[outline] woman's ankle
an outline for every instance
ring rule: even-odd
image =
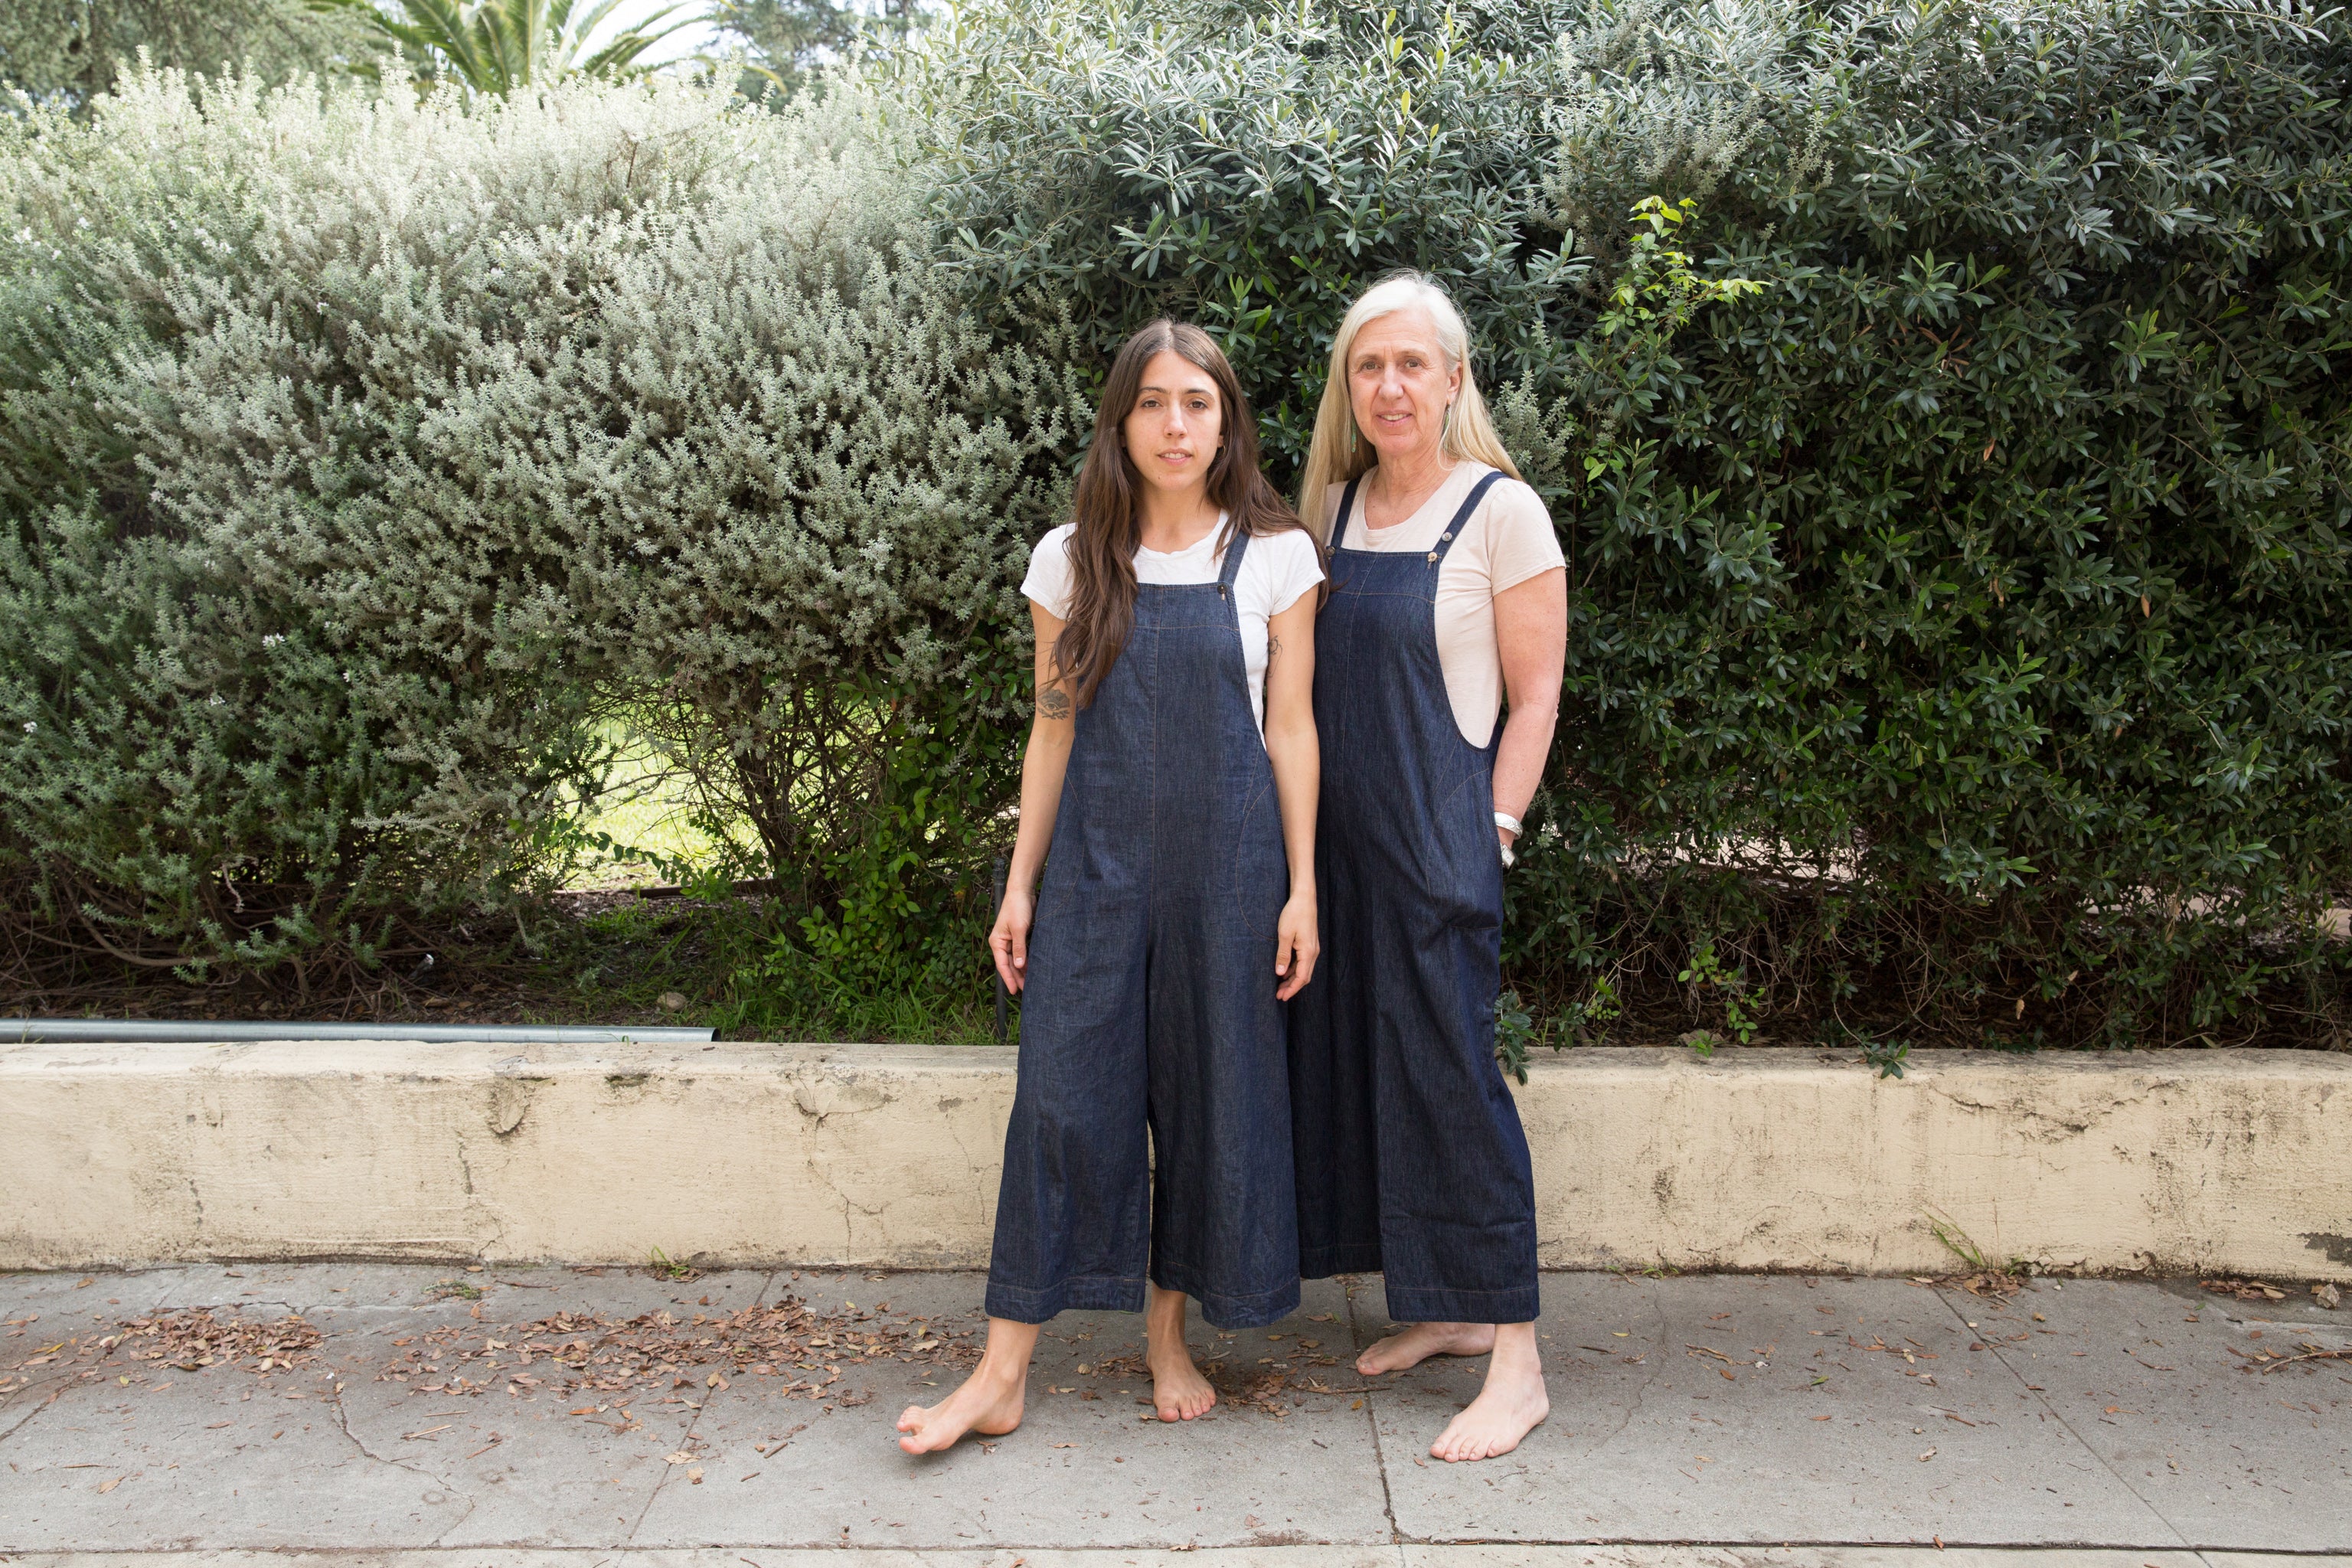
[[[1027,1358],[1015,1359],[1009,1356],[992,1358],[985,1354],[971,1373],[969,1381],[1000,1392],[1008,1392],[1024,1386],[1032,1364]]]

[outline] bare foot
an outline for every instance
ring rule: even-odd
[[[897,1422],[901,1449],[910,1454],[925,1454],[948,1448],[970,1432],[990,1436],[1004,1435],[1017,1428],[1023,1419],[1025,1379],[1007,1384],[984,1368],[977,1371],[949,1398],[931,1407],[909,1406]]]
[[[1381,1340],[1360,1355],[1355,1365],[1361,1375],[1376,1375],[1409,1368],[1433,1355],[1477,1356],[1491,1352],[1496,1340],[1496,1325],[1453,1322],[1416,1323]]]
[[[1216,1403],[1216,1392],[1197,1369],[1192,1358],[1189,1347],[1179,1342],[1172,1349],[1163,1352],[1155,1346],[1146,1358],[1153,1378],[1153,1402],[1158,1417],[1163,1421],[1192,1420],[1206,1413]]]
[[[1549,1413],[1549,1401],[1531,1324],[1507,1325],[1494,1335],[1495,1353],[1480,1394],[1449,1424],[1430,1449],[1432,1456],[1451,1462],[1475,1461],[1509,1453]]]
[[[899,1445],[908,1454],[926,1454],[949,1448],[969,1432],[991,1436],[1012,1433],[1023,1420],[1026,1378],[1038,1331],[1037,1325],[992,1318],[983,1358],[970,1378],[944,1401],[931,1407],[909,1406],[898,1419]]]
[[[1213,1406],[1216,1401],[1215,1390],[1198,1371],[1186,1341],[1185,1324],[1188,1298],[1180,1293],[1151,1288],[1147,1312],[1147,1365],[1153,1378],[1153,1402],[1158,1417],[1164,1422],[1196,1419]]]

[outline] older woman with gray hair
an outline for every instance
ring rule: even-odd
[[[1323,924],[1322,965],[1292,1004],[1289,1041],[1302,1275],[1383,1272],[1389,1313],[1403,1326],[1358,1358],[1364,1375],[1398,1372],[1434,1354],[1492,1355],[1482,1391],[1432,1445],[1432,1455],[1454,1462],[1508,1453],[1549,1412],[1534,1325],[1538,1310],[1532,1178],[1527,1139],[1493,1049],[1504,876],[1553,737],[1566,647],[1565,562],[1545,506],[1500,445],[1476,387],[1464,321],[1443,289],[1421,274],[1388,277],[1358,300],[1339,327],[1303,482],[1300,512],[1330,545],[1329,596],[1318,623],[1314,710],[1323,748],[1317,874]]]

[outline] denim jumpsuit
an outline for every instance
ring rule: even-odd
[[[1323,952],[1313,980],[1291,1003],[1291,1084],[1303,1276],[1382,1271],[1390,1316],[1401,1321],[1524,1322],[1538,1316],[1532,1173],[1525,1133],[1494,1053],[1494,1001],[1498,989],[1503,871],[1492,817],[1495,740],[1475,747],[1462,737],[1445,688],[1434,628],[1436,588],[1445,555],[1499,474],[1484,476],[1426,555],[1348,551],[1344,537],[1360,480],[1346,487],[1330,565],[1329,596],[1318,620],[1314,706],[1323,755],[1317,867]]]
[[[1067,1309],[1141,1310],[1150,1280],[1196,1299],[1210,1323],[1234,1329],[1269,1323],[1292,1312],[1300,1299],[1284,1008],[1276,999],[1275,943],[1289,877],[1272,769],[1248,691],[1234,584],[1250,536],[1235,531],[1216,584],[1138,586],[1132,634],[1089,705],[1079,712],[1030,944],[1015,1096],[1008,1131],[986,1302],[990,1316],[1039,1323]]]

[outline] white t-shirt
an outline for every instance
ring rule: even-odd
[[[1547,509],[1531,487],[1506,477],[1489,489],[1460,534],[1454,540],[1441,567],[1435,599],[1435,639],[1449,702],[1464,739],[1481,748],[1492,741],[1505,692],[1493,608],[1494,596],[1548,570],[1565,566],[1564,557]],[[1355,508],[1343,541],[1333,519],[1326,535],[1335,549],[1423,554],[1433,550],[1470,489],[1491,468],[1462,460],[1412,516],[1389,528],[1369,529],[1363,525],[1363,486],[1359,487]],[[1330,511],[1336,515],[1345,485],[1328,489]]]
[[[1237,571],[1234,592],[1248,691],[1262,735],[1265,722],[1265,685],[1270,618],[1287,609],[1322,581],[1323,574],[1314,541],[1301,529],[1251,538]],[[1139,584],[1171,585],[1214,584],[1221,574],[1224,558],[1215,548],[1225,523],[1223,519],[1193,546],[1171,553],[1139,548],[1134,562]],[[1048,532],[1034,545],[1022,592],[1047,613],[1066,620],[1073,589],[1068,547],[1076,524],[1065,524]]]

